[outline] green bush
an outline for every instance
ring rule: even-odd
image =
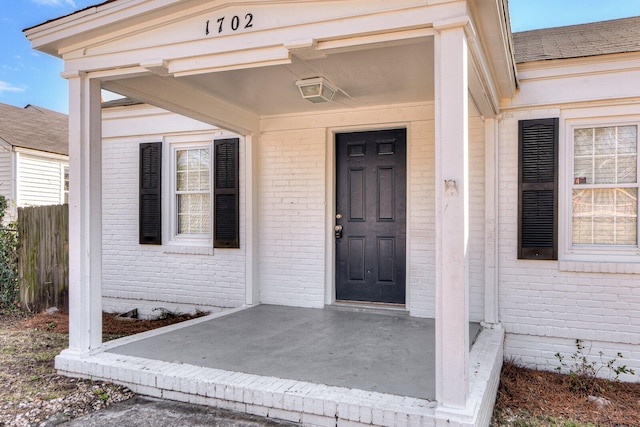
[[[0,195],[0,310],[13,310],[18,307],[19,297],[18,268],[18,258],[17,254],[18,242],[17,232],[15,223],[4,224],[4,217],[8,209],[8,202],[6,198]]]

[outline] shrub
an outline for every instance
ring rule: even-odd
[[[635,371],[629,368],[625,365],[619,365],[618,360],[624,357],[619,351],[616,356],[607,360],[601,350],[598,354],[598,361],[590,357],[591,348],[586,349],[581,339],[576,339],[576,351],[567,359],[558,352],[554,355],[561,365],[555,368],[559,372],[568,372],[569,378],[569,386],[571,391],[577,394],[583,395],[595,395],[601,392],[596,379],[602,376],[609,380],[618,381],[620,375],[624,374],[635,375]]]
[[[17,232],[15,223],[10,223],[4,226],[4,216],[8,209],[8,202],[6,198],[0,195],[0,310],[7,310],[16,309],[18,305],[19,295],[18,270],[18,258],[17,254],[18,240]]]

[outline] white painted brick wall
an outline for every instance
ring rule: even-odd
[[[606,354],[614,355],[618,350],[622,352],[628,364],[640,371],[640,275],[629,274],[585,273],[560,271],[558,261],[543,261],[517,260],[518,120],[530,118],[557,117],[558,111],[532,111],[505,114],[500,122],[499,221],[499,279],[500,319],[507,332],[505,356],[532,367],[551,369],[558,365],[554,355],[558,351],[570,354],[575,350],[575,338],[593,342],[594,354],[601,350]],[[561,133],[560,146],[566,143]]]
[[[485,130],[483,121],[479,116],[469,117],[469,243],[468,247],[469,267],[469,316],[471,321],[484,321],[485,253],[485,178],[484,167],[485,157],[484,153],[485,147],[484,134]]]
[[[324,303],[325,275],[325,175],[326,135],[324,127],[315,129],[268,132],[261,134],[259,146],[258,194],[260,215],[258,231],[259,257],[260,296],[263,303],[316,307],[322,307]]]
[[[365,115],[360,112],[336,115],[315,126],[298,126],[292,121],[280,119],[279,128],[268,122],[258,144],[258,276],[260,283],[260,300],[264,303],[317,307],[322,307],[325,300],[326,203],[328,180],[325,163],[327,156],[327,129],[348,122],[361,122],[363,127],[391,120],[409,124],[409,197],[412,210],[408,216],[410,235],[408,250],[409,270],[408,309],[416,316],[431,317],[435,316],[435,242],[434,135],[433,106],[374,110]],[[103,270],[104,306],[118,311],[131,309],[133,302],[139,301],[139,307],[147,311],[155,305],[169,309],[176,307],[238,306],[244,302],[245,250],[216,250],[214,256],[167,253],[166,247],[138,244],[138,143],[176,134],[170,116],[162,119],[154,109],[130,115],[113,113],[105,125],[104,157]],[[483,320],[484,283],[484,127],[481,118],[470,118],[470,234],[469,247],[470,269],[470,315],[472,320]],[[147,134],[131,138],[122,135],[123,124],[135,120],[135,129],[144,129]],[[182,121],[185,130],[203,131],[202,124],[195,125]],[[150,135],[152,129],[161,129],[167,125],[166,133]],[[241,227],[241,247],[244,247],[244,227]],[[244,203],[241,207],[241,224],[244,217]]]
[[[409,302],[412,315],[424,317],[435,317],[435,311],[435,158],[433,110],[429,109],[429,121],[418,121],[412,122],[410,136],[410,151],[408,161],[410,176],[409,196],[412,212],[407,215],[410,234],[408,252],[410,258],[409,283]]]
[[[103,307],[110,311],[124,311],[137,308],[145,315],[153,315],[152,308],[159,307],[179,311],[207,310],[213,307],[235,307],[243,304],[245,296],[245,274],[244,199],[242,195],[240,208],[241,240],[241,249],[215,250],[213,255],[198,255],[178,254],[167,246],[145,245],[138,244],[138,169],[139,143],[160,140],[161,136],[140,135],[131,137],[113,137],[103,139]],[[124,116],[108,121],[107,130],[140,127],[147,118]],[[241,143],[240,151],[241,159],[241,196],[244,191],[244,147]],[[165,122],[171,123],[171,115],[166,115]],[[162,173],[169,172],[166,166]],[[194,130],[187,126],[185,131]]]
[[[359,112],[323,116],[322,127],[315,121],[296,118],[305,124],[280,118],[264,125],[268,130],[260,137],[258,189],[260,217],[259,238],[261,301],[266,303],[320,307],[325,303],[325,254],[326,218],[325,207],[328,182],[325,165],[328,127],[363,121],[363,129],[372,124],[394,120],[409,124],[408,138],[409,198],[412,211],[407,215],[410,234],[408,249],[409,273],[408,307],[413,316],[435,317],[435,202],[434,123],[433,107],[429,105],[416,110],[390,109],[371,110],[364,119]],[[470,235],[469,246],[470,268],[470,315],[472,320],[483,320],[484,300],[484,124],[478,116],[470,119]]]

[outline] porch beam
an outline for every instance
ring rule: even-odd
[[[250,111],[243,109],[220,98],[208,94],[172,77],[163,77],[155,75],[142,76],[129,79],[122,79],[104,82],[104,88],[136,99],[150,104],[236,133],[245,135],[258,134],[260,130],[260,119],[258,115]]]
[[[102,336],[101,274],[102,268],[102,177],[101,132],[101,84],[99,80],[90,78],[86,73],[69,73],[63,75],[69,82],[69,170],[70,176],[69,211],[69,352],[85,354],[102,346]]]
[[[469,389],[468,368],[469,349],[468,266],[469,204],[468,175],[468,49],[465,28],[468,23],[468,16],[452,21],[434,24],[435,108],[436,197],[436,398],[439,408],[444,411],[456,411],[466,407]]]

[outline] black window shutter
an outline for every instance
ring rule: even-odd
[[[558,186],[558,118],[553,118],[534,120],[525,120],[519,121],[519,190],[518,259],[557,260]]]
[[[154,244],[158,245],[162,244],[162,238],[161,231],[162,227],[161,208],[161,181],[162,159],[162,142],[156,142],[152,143],[144,143],[140,144],[140,172],[139,187],[140,191],[139,210],[139,244]]]
[[[215,151],[214,166],[215,181],[214,186],[214,206],[215,210],[214,225],[214,248],[239,248],[239,150],[239,138],[214,140]]]

